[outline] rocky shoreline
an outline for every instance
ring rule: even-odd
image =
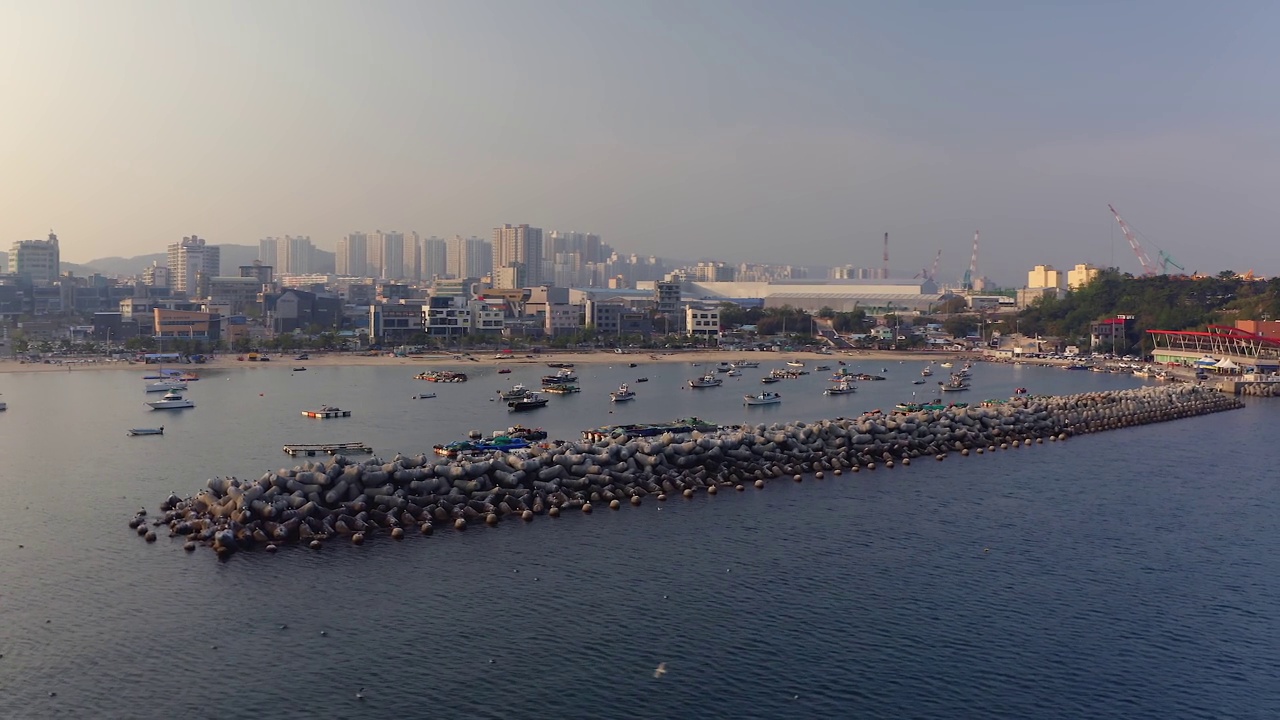
[[[496,452],[484,459],[449,460],[424,454],[358,462],[341,456],[266,473],[256,480],[216,477],[193,497],[168,496],[154,520],[142,509],[128,524],[149,542],[157,539],[155,528],[167,527],[170,537],[187,537],[184,548],[191,552],[203,543],[221,556],[257,547],[273,553],[280,545],[300,543],[319,550],[325,540],[344,539],[359,545],[378,533],[401,540],[408,530],[428,534],[441,527],[463,530],[472,525],[498,523],[511,518],[559,517],[565,511],[591,512],[594,508],[641,504],[647,497],[662,501],[671,496],[765,487],[768,481],[835,475],[911,464],[912,460],[1015,449],[1085,434],[1242,408],[1240,399],[1197,386],[1177,385],[1049,397],[1022,397],[991,406],[891,414],[871,413],[854,418],[725,428],[713,432],[634,439],[546,443],[519,454]]]

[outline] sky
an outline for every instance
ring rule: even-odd
[[[266,236],[307,235],[327,250],[346,232],[375,229],[486,236],[502,222],[598,233],[618,250],[691,259],[879,267],[885,231],[895,276],[916,274],[941,250],[940,280],[957,281],[968,266],[974,230],[981,230],[979,272],[1003,284],[1019,284],[1032,265],[1090,263],[1141,272],[1106,205],[1114,204],[1155,258],[1162,249],[1188,270],[1280,273],[1273,208],[1280,177],[1280,44],[1274,43],[1280,4],[1265,2],[781,2],[744,0],[447,2],[8,0],[0,5],[0,245],[58,232],[65,262],[149,253],[194,232],[214,243],[254,244]]]

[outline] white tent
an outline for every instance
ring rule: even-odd
[[[1239,365],[1235,363],[1228,358],[1224,358],[1214,365],[1215,368],[1227,370],[1234,370],[1239,369]]]

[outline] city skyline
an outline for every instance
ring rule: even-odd
[[[415,228],[425,237],[487,237],[505,222],[589,229],[630,252],[666,257],[780,264],[879,267],[882,232],[891,233],[890,270],[908,278],[942,253],[940,280],[956,283],[968,267],[971,233],[982,230],[979,273],[1012,285],[1037,263],[1066,268],[1084,262],[1142,272],[1106,205],[1114,204],[1155,256],[1163,250],[1188,270],[1280,273],[1262,188],[1273,186],[1280,136],[1264,70],[1277,58],[1265,35],[1280,13],[1268,4],[1237,4],[1229,14],[1202,5],[1137,3],[1109,9],[968,4],[962,7],[836,4],[650,3],[586,9],[571,4],[227,3],[214,6],[139,1],[105,5],[70,2],[8,6],[0,12],[0,45],[7,53],[12,129],[0,139],[0,247],[57,233],[66,262],[155,253],[195,230],[212,245],[251,245],[266,237],[300,236],[329,251],[354,228]],[[519,53],[487,41],[505,32],[552,39]],[[395,258],[422,257],[389,240]]]

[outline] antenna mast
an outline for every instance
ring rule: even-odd
[[[889,279],[889,233],[885,231],[884,236],[883,263],[882,272],[882,279]]]

